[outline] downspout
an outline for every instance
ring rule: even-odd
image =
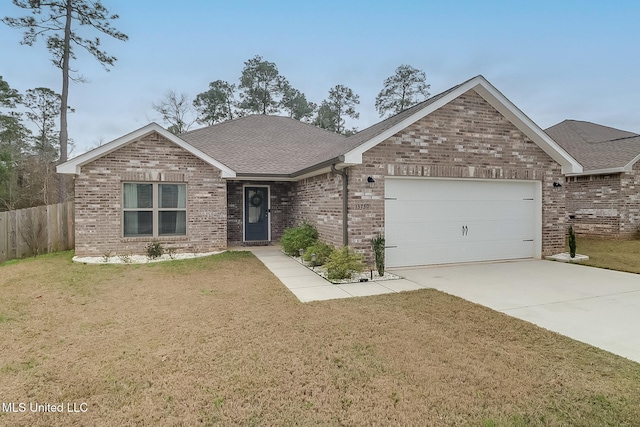
[[[348,240],[348,177],[347,173],[343,170],[338,170],[335,168],[335,164],[331,164],[331,171],[342,176],[343,188],[343,246],[348,246],[349,241]]]

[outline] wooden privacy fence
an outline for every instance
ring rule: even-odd
[[[4,212],[0,212],[0,263],[13,259],[45,253],[66,250],[74,248],[74,205],[72,201],[57,204]]]

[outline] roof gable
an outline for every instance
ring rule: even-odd
[[[221,176],[227,178],[236,176],[236,172],[222,163],[183,140],[155,123],[150,124],[130,133],[108,143],[98,147],[57,166],[57,172],[63,174],[79,174],[81,167],[118,149],[128,144],[138,140],[148,135],[153,132],[155,132],[214,167],[221,171]]]
[[[473,88],[476,92],[551,157],[562,166],[563,173],[577,173],[582,172],[582,166],[569,154],[482,76],[477,76],[394,116],[354,135],[347,139],[348,150],[344,152],[344,163],[358,164],[362,162],[362,154],[366,151],[450,102]]]
[[[546,133],[584,165],[584,173],[609,173],[630,171],[635,163],[640,159],[640,135],[635,133],[604,126],[589,122],[572,120],[565,120],[547,129]]]

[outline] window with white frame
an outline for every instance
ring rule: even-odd
[[[152,237],[176,235],[186,235],[186,184],[146,183],[123,183],[123,232],[125,237]]]

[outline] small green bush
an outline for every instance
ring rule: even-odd
[[[323,265],[328,261],[331,255],[335,250],[333,246],[326,243],[319,241],[315,241],[317,242],[306,248],[303,258],[306,262],[310,263],[314,267],[318,266]],[[315,253],[315,261],[312,259]]]
[[[572,226],[570,226],[569,229],[569,240],[570,258],[574,258],[576,254],[576,238],[575,233]]]
[[[363,272],[365,268],[361,255],[350,251],[348,247],[344,246],[342,249],[334,251],[329,258],[329,262],[325,265],[327,270],[327,278],[331,281],[337,281],[352,278],[355,274]]]
[[[380,276],[384,276],[385,262],[385,238],[380,235],[372,239],[371,243],[374,251],[376,268]]]
[[[280,242],[285,253],[291,256],[298,256],[300,249],[306,249],[317,241],[318,233],[314,227],[307,223],[304,223],[297,227],[287,228],[284,232]]]
[[[146,253],[148,258],[150,259],[154,259],[158,258],[162,256],[164,252],[162,245],[158,242],[154,242],[149,244],[146,246]]]

